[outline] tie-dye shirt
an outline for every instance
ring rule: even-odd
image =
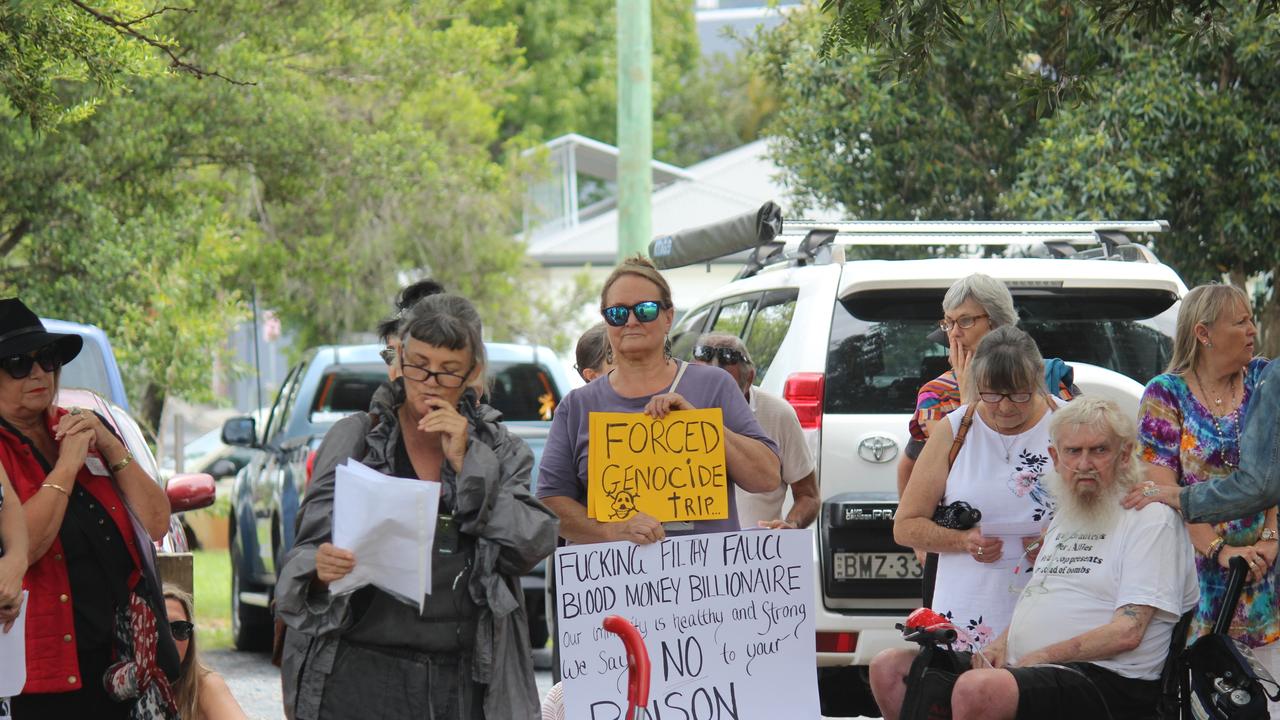
[[[1143,461],[1174,470],[1180,485],[1187,486],[1225,476],[1239,463],[1241,423],[1256,384],[1268,360],[1256,357],[1246,368],[1242,403],[1234,412],[1217,418],[1195,397],[1183,376],[1166,373],[1153,378],[1145,390],[1139,414],[1140,420],[1139,434]],[[1257,583],[1246,583],[1229,633],[1252,647],[1259,647],[1280,639],[1280,614],[1276,613],[1277,600],[1274,570]],[[1209,632],[1224,602],[1228,572],[1216,562],[1197,556],[1196,562],[1201,592],[1199,605],[1190,632],[1192,638]],[[1265,511],[1254,515],[1215,525],[1214,530],[1231,546],[1251,545],[1257,542],[1264,527]]]

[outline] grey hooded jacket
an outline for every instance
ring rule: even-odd
[[[441,476],[446,503],[452,496],[453,514],[461,532],[476,537],[475,561],[468,589],[479,610],[471,665],[473,682],[484,686],[484,717],[538,719],[540,710],[528,638],[528,628],[519,578],[555,549],[559,519],[530,493],[532,454],[527,445],[500,424],[500,412],[475,402],[469,390],[457,408],[470,422],[469,440],[460,475],[445,461]],[[331,538],[335,468],[350,456],[383,473],[413,476],[412,468],[393,468],[401,434],[397,412],[404,399],[402,380],[384,386],[375,394],[370,413],[347,417],[330,429],[317,453],[313,478],[298,516],[295,545],[284,558],[276,588],[277,614],[288,627],[282,665],[286,708],[299,720],[318,718],[326,677],[333,667],[339,640],[352,623],[349,595],[335,596],[313,587],[316,548]]]

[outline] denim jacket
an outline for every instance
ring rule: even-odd
[[[1187,521],[1199,523],[1214,523],[1228,521],[1256,513],[1280,504],[1280,362],[1273,361],[1264,370],[1254,391],[1245,417],[1241,442],[1239,467],[1228,476],[1182,488],[1180,495],[1181,513]]]

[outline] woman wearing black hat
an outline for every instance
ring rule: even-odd
[[[80,336],[48,333],[38,318],[17,298],[0,300],[0,462],[22,504],[28,532],[30,567],[23,581],[28,592],[26,639],[27,680],[22,693],[11,703],[14,718],[158,718],[177,717],[166,674],[177,677],[177,656],[148,561],[152,539],[162,539],[168,527],[169,504],[163,490],[133,459],[126,446],[94,412],[54,405],[61,367],[75,357],[83,346]]]

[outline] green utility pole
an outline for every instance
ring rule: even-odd
[[[650,0],[617,0],[618,99],[617,104],[617,134],[620,154],[617,177],[619,218],[618,259],[646,252],[651,237],[652,147],[652,28]]]

